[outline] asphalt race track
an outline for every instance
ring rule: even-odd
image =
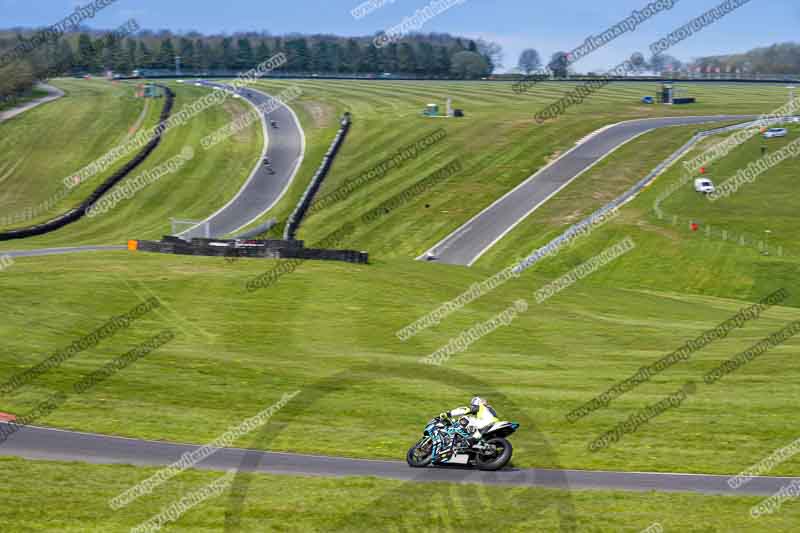
[[[212,237],[221,237],[236,231],[252,222],[272,207],[281,198],[299,169],[303,159],[305,143],[303,130],[295,114],[288,106],[281,104],[267,115],[261,117],[267,146],[266,154],[270,159],[274,174],[270,173],[266,166],[262,164],[263,152],[252,174],[234,198],[223,207],[205,220],[209,225],[209,232]],[[240,96],[256,106],[268,103],[272,99],[269,95],[253,89],[245,88],[239,91]],[[181,238],[204,237],[201,227],[196,227],[181,233]],[[270,120],[275,120],[279,126],[275,129],[268,124]],[[204,83],[208,86],[227,87],[223,85]],[[224,180],[228,176],[219,176]]]
[[[727,485],[728,476],[693,474],[607,472],[599,471],[532,469],[507,469],[497,472],[485,472],[457,467],[412,469],[405,462],[355,459],[282,453],[258,452],[233,448],[223,448],[204,460],[197,468],[216,470],[238,469],[246,453],[249,458],[242,470],[266,473],[339,477],[344,476],[370,476],[416,482],[436,481],[572,489],[604,489],[634,491],[688,492],[715,494],[769,496],[791,482],[794,478],[756,477],[736,491]],[[15,456],[36,460],[77,461],[99,464],[127,464],[139,466],[166,466],[176,461],[184,454],[197,450],[200,446],[167,443],[106,436],[37,427],[24,427],[0,444],[0,455]],[[258,455],[258,460],[253,460],[253,453]]]
[[[47,91],[49,95],[29,102],[23,105],[0,113],[0,122],[6,121],[40,105],[53,101],[66,95],[63,91],[51,85],[40,83],[37,86],[37,88]]]
[[[305,144],[304,134],[298,119],[292,110],[285,105],[281,105],[265,117],[261,117],[268,140],[267,154],[270,159],[274,174],[269,173],[266,166],[262,165],[263,153],[260,157],[256,168],[235,197],[227,204],[207,219],[211,236],[222,236],[235,231],[255,220],[280,200],[296,174],[303,159]],[[3,252],[12,257],[29,257],[95,251],[125,250],[127,246],[78,246],[76,247],[52,248],[34,250]],[[269,101],[271,96],[251,89],[242,89],[240,95],[257,106]],[[202,237],[202,230],[198,228],[188,230],[181,234],[184,238]],[[268,127],[269,120],[277,120],[278,128]]]
[[[657,128],[725,121],[749,120],[757,117],[734,115],[656,118],[627,121],[599,130],[549,165],[539,171],[432,247],[417,259],[422,259],[432,253],[436,261],[448,264],[471,266],[484,253],[534,211],[577,177],[622,145],[638,136]]]
[[[86,246],[56,248],[49,248],[21,251],[16,251],[4,252],[0,255],[7,255],[11,257],[31,257],[53,255],[94,251],[111,251],[126,250],[128,246],[122,245],[88,245]]]

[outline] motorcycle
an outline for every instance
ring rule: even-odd
[[[443,418],[435,417],[425,427],[422,438],[407,451],[407,463],[412,467],[425,467],[431,465],[449,465],[453,464],[475,466],[480,470],[495,471],[504,467],[511,460],[513,448],[507,438],[518,429],[519,424],[505,421],[499,421],[483,432],[481,437],[476,443],[471,437],[471,433],[467,430],[468,419],[464,418],[454,421],[448,417]]]

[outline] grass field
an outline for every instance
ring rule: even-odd
[[[794,226],[796,176],[800,168],[800,161],[788,160],[761,177],[757,182],[732,197],[712,203],[694,191],[692,179],[662,203],[663,219],[658,218],[654,205],[657,198],[683,177],[681,165],[674,165],[650,187],[624,208],[619,218],[596,231],[598,238],[609,241],[622,235],[631,235],[637,243],[647,248],[641,252],[649,259],[637,269],[612,265],[597,276],[611,286],[661,290],[668,288],[691,293],[752,300],[773,290],[777,283],[783,283],[787,289],[797,286],[795,280],[800,270],[800,249]],[[625,146],[578,179],[529,217],[480,260],[478,265],[496,271],[508,265],[513,258],[529,254],[614,197],[641,178],[685,142],[693,129],[672,128],[645,135]],[[715,183],[721,183],[760,155],[761,137],[756,137],[707,170]],[[557,257],[536,267],[538,271],[554,276],[567,271],[589,257],[584,253],[571,257]],[[770,149],[774,151],[797,137],[800,131],[793,127],[790,139],[771,142]],[[771,256],[762,255],[759,246],[768,228]],[[798,293],[793,290],[790,305],[800,305]],[[701,226],[698,232],[691,231],[690,222],[696,222]],[[701,146],[686,156],[685,160],[702,152]]]
[[[524,422],[514,439],[516,466],[735,474],[798,438],[791,423],[800,386],[796,362],[800,341],[793,338],[712,387],[701,385],[694,397],[602,451],[590,454],[586,444],[638,410],[652,404],[799,317],[797,240],[793,234],[798,161],[786,161],[728,199],[712,205],[685,186],[664,202],[665,219],[655,216],[652,202],[682,174],[677,165],[622,210],[619,217],[548,260],[404,343],[394,333],[546,241],[638,180],[701,127],[672,128],[647,134],[621,148],[538,210],[471,269],[417,262],[411,259],[591,131],[607,123],[658,113],[764,113],[783,103],[783,87],[696,87],[692,91],[702,104],[691,108],[645,107],[636,102],[654,86],[626,85],[607,89],[556,122],[537,128],[531,116],[568,87],[547,84],[520,98],[506,85],[482,83],[373,83],[301,81],[304,95],[295,106],[310,142],[305,163],[287,197],[268,216],[286,218],[326,149],[341,111],[354,113],[354,128],[321,193],[328,193],[440,126],[448,135],[421,155],[310,217],[299,235],[310,242],[361,216],[450,160],[459,159],[464,171],[371,224],[360,225],[343,246],[370,251],[371,265],[307,262],[266,289],[247,294],[245,281],[274,267],[276,262],[112,253],[18,259],[0,274],[0,294],[7,303],[0,333],[6,340],[0,360],[0,383],[154,294],[163,302],[161,309],[0,400],[0,411],[24,414],[57,390],[69,394],[68,401],[41,424],[134,437],[203,443],[276,402],[285,392],[302,391],[277,417],[268,443],[240,442],[242,446],[347,456],[400,459],[431,415],[463,403],[476,394],[490,396],[502,416]],[[3,249],[84,243],[123,242],[125,238],[157,236],[170,216],[202,217],[235,191],[254,163],[259,143],[256,129],[189,169],[180,170],[97,221],[84,221],[46,237],[4,244]],[[747,522],[751,500],[678,495],[579,493],[572,495],[586,531],[640,531],[655,521],[677,531],[790,530],[795,511],[790,506],[772,522]],[[393,499],[358,522],[380,524],[389,508],[413,508],[434,498],[432,485],[396,494],[392,482],[257,477],[249,525],[309,529],[342,517],[346,503],[386,489]],[[619,381],[734,315],[739,309],[781,287],[791,292],[788,301],[576,423],[566,423],[566,414]],[[139,470],[3,460],[0,464],[38,482],[24,484],[19,507],[29,509],[47,479],[84,478],[95,487],[84,501],[97,502],[116,483],[146,475]],[[501,312],[519,297],[530,300],[530,310],[438,368],[417,363],[466,329]],[[82,396],[70,393],[74,382],[165,328],[175,329],[178,338]],[[544,304],[534,304],[534,291],[629,235],[637,248]],[[131,514],[112,515],[102,504],[78,518],[58,509],[55,523],[65,531],[94,520],[111,528],[131,527],[169,501],[163,498]],[[762,256],[758,248],[688,230],[688,220],[754,237],[771,228],[772,245],[784,247],[784,255]],[[226,120],[223,111],[166,140],[148,166],[167,159]],[[747,163],[761,148],[757,138],[709,168],[716,182]],[[464,120],[423,119],[417,115],[428,101],[442,101],[449,95],[468,112]],[[216,503],[180,523],[195,530],[210,528],[223,512]],[[768,474],[800,476],[800,458],[789,459]],[[259,86],[274,93],[295,82],[263,82]],[[224,194],[215,188],[222,170],[229,176]],[[190,473],[198,485],[214,479],[209,473]],[[28,527],[35,520],[14,514],[13,522]],[[289,509],[307,509],[286,525]],[[539,502],[547,493],[538,491],[524,497]],[[795,129],[788,140],[769,143],[774,150],[800,133]],[[178,98],[195,97],[191,87]],[[507,521],[498,502],[496,516]]]
[[[273,263],[245,260],[230,264],[220,259],[107,253],[20,260],[1,277],[8,313],[0,331],[8,339],[0,375],[7,379],[155,293],[165,306],[109,340],[71,360],[0,401],[0,410],[24,414],[57,389],[66,392],[84,375],[167,327],[175,329],[179,338],[96,389],[71,398],[45,421],[50,425],[111,434],[191,442],[211,440],[222,428],[257,413],[291,390],[306,390],[310,399],[286,406],[287,427],[270,445],[273,449],[383,458],[400,458],[425,421],[444,407],[455,407],[474,395],[503,391],[501,415],[528,418],[535,427],[516,436],[517,465],[733,473],[797,438],[787,424],[800,383],[800,375],[791,369],[798,350],[796,340],[775,350],[719,385],[702,389],[694,401],[663,416],[604,452],[587,454],[587,443],[640,408],[659,400],[689,380],[696,380],[723,360],[800,317],[797,308],[776,309],[631,392],[581,422],[566,425],[564,415],[618,381],[735,314],[744,303],[680,294],[680,286],[658,291],[598,285],[605,271],[537,307],[532,294],[550,278],[534,272],[497,290],[404,344],[393,333],[482,278],[486,272],[398,261],[370,267],[308,262],[267,289],[247,295],[242,285]],[[489,319],[523,296],[534,306],[510,326],[493,333],[441,368],[419,365],[417,358],[430,354],[479,320]],[[648,259],[637,249],[615,263],[634,272]],[[347,369],[353,374],[327,396],[316,398],[331,385],[324,380]],[[798,460],[784,463],[775,473],[798,473]],[[593,239],[585,244],[598,249],[608,244]],[[305,438],[309,423],[315,427],[315,439]],[[553,447],[557,455],[539,453],[543,445]],[[707,428],[712,426],[717,437],[709,442]],[[86,299],[87,293],[104,295],[101,299]],[[398,410],[398,403],[415,407]],[[780,387],[772,379],[781,374]]]
[[[63,98],[28,111],[12,120],[0,124],[0,208],[7,217],[27,208],[33,208],[46,202],[64,188],[63,181],[125,139],[144,109],[144,100],[134,98],[133,87],[98,81],[63,79],[53,83],[67,93]],[[18,227],[49,219],[77,202],[121,164],[117,164],[110,169],[75,188],[70,196],[52,206],[48,212],[37,213],[32,219],[6,225]],[[145,124],[154,125],[161,107],[153,105]]]
[[[233,502],[244,501],[236,515],[242,531],[344,531],[417,531],[498,530],[514,532],[533,531],[570,531],[561,527],[571,525],[583,532],[619,532],[638,533],[657,522],[666,531],[700,532],[793,531],[800,516],[797,505],[786,503],[780,513],[753,519],[747,513],[762,500],[757,497],[725,497],[700,495],[585,491],[562,492],[552,490],[465,486],[437,483],[414,484],[367,478],[332,479],[244,474],[233,490],[222,495],[188,511],[166,530],[201,532],[221,531]],[[220,479],[223,473],[189,471],[120,511],[111,511],[107,501],[154,473],[155,469],[28,461],[0,458],[0,465],[8,479],[29,479],[29,483],[15,484],[16,490],[5,498],[4,525],[12,531],[125,532],[156,515],[185,496]]]
[[[212,107],[192,119],[189,123],[168,131],[161,144],[142,165],[117,186],[122,186],[127,182],[179,155],[186,146],[194,148],[195,157],[176,172],[168,173],[110,211],[92,218],[85,218],[58,231],[39,237],[2,243],[2,249],[22,249],[81,244],[121,244],[132,238],[159,238],[171,231],[169,218],[202,219],[216,211],[236,194],[257,162],[262,141],[261,129],[256,123],[231,139],[206,151],[200,147],[200,139],[224,125],[249,108],[245,103],[229,99],[223,105]],[[175,111],[207,93],[206,89],[175,84],[174,88],[176,92]],[[36,129],[46,128],[53,117],[32,115],[29,120],[36,123]],[[22,146],[38,151],[39,160],[43,158],[46,146],[31,142]],[[88,190],[74,192],[68,200],[77,203]],[[155,112],[154,124],[163,103],[159,100],[149,108]]]
[[[282,222],[293,209],[335,133],[341,112],[352,111],[356,123],[320,194],[325,194],[375,166],[399,149],[442,127],[448,136],[401,167],[354,191],[349,197],[314,214],[302,225],[300,237],[312,242],[328,234],[331,225],[382,203],[453,159],[461,161],[464,170],[376,222],[372,228],[360,228],[351,235],[350,243],[383,258],[416,256],[584,136],[609,122],[667,114],[760,113],[778,106],[785,97],[785,88],[772,86],[712,87],[701,85],[692,88],[702,104],[689,108],[640,105],[640,95],[655,92],[656,84],[629,84],[607,87],[548,126],[536,126],[532,114],[570,89],[570,84],[542,84],[523,96],[512,93],[510,84],[492,83],[337,82],[300,80],[260,82],[256,87],[277,93],[295,83],[303,90],[303,96],[291,106],[297,111],[308,140],[306,158],[286,197],[262,219],[277,217]],[[165,232],[168,216],[198,218],[224,204],[219,197],[213,205],[199,201],[196,209],[186,210],[186,206],[147,201],[144,194],[127,203],[150,224],[131,227],[130,218],[122,219],[130,230],[123,235],[103,225],[96,232],[76,225],[51,236],[24,242],[21,247],[51,245],[120,243],[130,237],[153,238]],[[174,189],[174,184],[193,183],[196,190],[218,189],[220,180],[208,185],[197,174],[221,172],[215,165],[225,161],[225,174],[243,180],[251,169],[241,161],[256,162],[261,129],[254,127],[240,136],[240,144],[219,149],[234,151],[185,168],[161,181]],[[468,113],[464,120],[423,119],[419,113],[428,101],[443,101],[449,96]],[[177,145],[192,144],[193,137],[177,131],[157,152],[162,161],[181,150]],[[191,132],[210,131],[217,123],[194,123]],[[173,83],[179,95],[176,109],[181,108],[183,91],[202,91]],[[29,194],[15,205],[34,205],[40,197]],[[236,179],[226,179],[223,186],[235,190]],[[42,117],[38,127],[44,128],[52,117]],[[216,121],[211,114],[194,120]],[[90,150],[89,162],[102,150]],[[184,194],[170,193],[182,204]],[[46,159],[31,152],[26,159]],[[73,164],[64,175],[81,165]],[[20,154],[10,152],[15,161]]]
[[[36,88],[33,88],[25,94],[8,100],[4,102],[0,102],[0,112],[13,109],[34,100],[48,96],[48,92],[44,90]]]
[[[692,86],[692,94],[698,97],[700,105],[685,107],[646,106],[639,103],[642,94],[654,94],[657,84],[625,84],[606,87],[582,105],[570,109],[561,119],[538,127],[532,118],[535,112],[563,95],[572,84],[542,84],[523,96],[514,94],[510,84],[496,83],[335,82],[302,80],[289,82],[263,82],[258,85],[275,93],[295,83],[304,91],[303,102],[310,100],[326,103],[338,112],[349,111],[353,114],[354,125],[320,193],[320,197],[373,168],[400,149],[440,128],[446,130],[447,136],[398,169],[357,189],[342,201],[329,206],[307,219],[301,228],[300,237],[312,241],[322,238],[346,219],[352,219],[396,195],[455,158],[462,163],[463,171],[378,220],[373,227],[359,227],[348,243],[379,258],[415,257],[526,178],[554,157],[572,147],[578,139],[607,124],[629,119],[674,114],[760,113],[774,109],[786,100],[785,88],[748,85],[735,88],[727,86]],[[452,96],[454,107],[463,107],[468,115],[462,120],[425,119],[420,112],[428,102],[443,102]],[[283,221],[295,205],[297,196],[293,196],[269,215]]]

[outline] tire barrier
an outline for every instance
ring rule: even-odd
[[[5,241],[30,237],[53,232],[84,217],[88,209],[103,197],[102,196],[139,166],[155,149],[160,144],[162,133],[159,128],[157,135],[128,162],[94,190],[91,195],[78,206],[44,223],[19,229],[0,233],[0,241]],[[170,116],[174,102],[175,93],[169,87],[162,85],[156,85],[165,91],[166,100],[160,116],[159,124],[163,124]]]
[[[321,164],[299,202],[294,211],[289,218],[286,225],[284,235],[284,239],[290,240],[294,238],[302,220],[312,203],[315,196],[327,174],[349,130],[351,123],[351,116],[349,112],[346,112],[340,122],[341,126],[328,151],[325,155]]]
[[[189,242],[173,236],[165,236],[162,241],[132,241],[128,249],[146,252],[199,256],[275,259],[293,259],[338,261],[362,264],[368,264],[368,253],[350,250],[339,250],[304,248],[304,241],[296,240],[251,240],[247,241],[194,238]]]

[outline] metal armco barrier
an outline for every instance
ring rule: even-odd
[[[301,222],[304,217],[329,170],[349,130],[351,123],[351,114],[345,113],[341,121],[341,126],[328,151],[325,155],[320,166],[300,200],[294,211],[290,216],[285,227],[284,236],[285,239],[294,239]]]
[[[162,133],[160,132],[132,159],[95,189],[92,194],[76,207],[44,223],[23,228],[0,233],[0,241],[19,239],[45,234],[59,229],[84,217],[87,210],[115,185],[127,176],[145,160],[160,143]],[[170,116],[174,101],[175,94],[169,87],[158,85],[166,93],[166,100],[160,116],[160,124],[166,121]]]

